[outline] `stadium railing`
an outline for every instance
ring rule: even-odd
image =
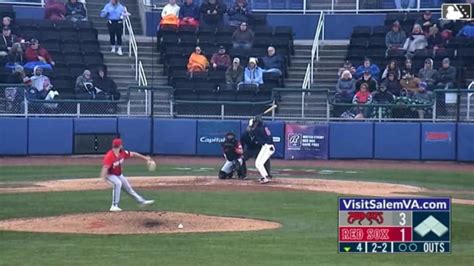
[[[14,84],[0,84],[0,116],[64,116],[77,117],[144,116],[190,118],[235,119],[247,118],[261,113],[271,104],[278,104],[277,110],[264,117],[273,120],[308,121],[325,121],[354,120],[353,116],[341,116],[344,112],[352,110],[353,114],[364,113],[363,120],[378,121],[391,121],[474,122],[474,89],[461,89],[435,90],[432,101],[426,102],[417,102],[405,97],[397,98],[397,102],[390,104],[378,104],[360,105],[335,101],[334,93],[324,89],[312,90],[303,90],[299,88],[274,88],[271,99],[263,101],[240,102],[226,101],[201,101],[173,100],[173,88],[168,86],[147,87],[137,86],[131,86],[120,100],[114,101],[102,98],[94,100],[67,99],[43,100],[25,98],[24,85]]]
[[[337,0],[327,0],[323,1],[319,0],[280,0],[276,1],[268,0],[256,0],[252,1],[249,1],[253,12],[289,13],[318,13],[322,11],[333,13],[343,13],[390,12],[401,11],[395,7],[395,0],[381,0],[377,1],[363,0],[341,1]],[[403,6],[404,10],[416,11],[433,10],[437,10],[439,11],[442,0],[415,0],[415,5],[408,9],[407,6]],[[147,10],[161,10],[168,1],[166,0],[142,0],[142,3]],[[231,5],[236,1],[232,0],[223,0],[228,6]],[[197,3],[204,1],[202,0]]]
[[[5,4],[20,5],[37,6],[42,6],[42,8],[45,4],[46,0],[7,0],[3,1],[0,1],[0,4]]]
[[[92,116],[97,117],[134,116],[155,116],[170,117],[173,113],[172,88],[167,86],[154,87],[130,86],[120,100],[108,100],[103,97],[99,97],[95,99],[60,99],[61,95],[53,100],[41,100],[32,98],[25,92],[26,86],[19,84],[0,84],[0,116],[22,116],[27,117],[32,116],[77,117],[88,117]],[[170,112],[166,114],[154,114],[155,103],[159,107],[165,107],[170,109]]]

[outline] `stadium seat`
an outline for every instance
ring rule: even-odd
[[[273,27],[269,26],[256,26],[252,28],[256,36],[258,36],[258,38],[265,37],[271,37],[273,34]]]
[[[88,29],[93,28],[93,24],[92,21],[79,21],[74,23],[75,28],[80,29],[78,30],[84,29]]]
[[[218,27],[216,33],[217,36],[232,36],[233,32],[237,29],[237,27],[231,26],[220,26],[222,27]]]
[[[75,53],[80,53],[81,51],[81,47],[79,42],[71,40],[65,40],[62,45],[61,51],[66,55],[68,54]]]
[[[368,40],[367,38],[359,37],[353,37],[355,38],[351,38],[350,43],[350,48],[366,48],[368,44]]]
[[[387,33],[389,30],[390,29],[385,26],[374,26],[372,30],[372,32],[371,36],[374,37],[385,37]]]
[[[100,51],[100,46],[98,41],[96,40],[90,40],[86,41],[82,41],[81,44],[81,50],[84,52],[96,52]]]
[[[382,48],[386,47],[385,41],[385,37],[371,37],[369,40],[369,47],[370,49],[377,48]]]
[[[369,37],[371,33],[371,28],[368,26],[355,26],[352,33],[352,37]]]
[[[63,41],[66,40],[75,40],[75,41],[79,40],[79,36],[77,31],[75,30],[65,29],[61,29],[60,32],[60,36]]]
[[[79,29],[79,36],[82,41],[87,41],[91,40],[92,41],[97,40],[97,35],[98,33],[96,29],[91,28],[87,29],[83,28],[84,29]]]
[[[58,30],[73,31],[77,30],[76,29],[76,24],[75,26],[74,22],[66,20],[62,20],[64,21],[59,21],[55,22],[55,25]]]
[[[194,26],[188,25],[183,25],[178,28],[177,33],[179,36],[190,35],[195,35],[197,30],[198,29]]]
[[[57,52],[61,51],[60,41],[56,39],[46,39],[41,42],[41,46],[46,49],[51,53],[52,52]]]
[[[185,46],[196,46],[197,44],[197,37],[194,35],[184,35],[180,37],[180,45]]]

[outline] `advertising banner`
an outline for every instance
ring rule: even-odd
[[[287,123],[285,126],[285,159],[328,159],[328,124],[320,124],[304,125]]]
[[[197,125],[197,155],[212,155],[217,156],[222,155],[222,150],[221,145],[223,141],[224,143],[225,134],[229,132],[234,132],[237,138],[240,139],[240,132],[241,130],[240,121],[233,121],[211,120],[198,120]]]

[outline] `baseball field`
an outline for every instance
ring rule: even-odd
[[[122,213],[110,213],[111,186],[98,178],[101,165],[101,158],[58,157],[0,158],[0,265],[474,265],[474,165],[438,162],[344,161],[271,161],[274,178],[270,184],[260,185],[256,181],[257,174],[250,169],[251,180],[218,180],[216,175],[223,160],[215,158],[156,157],[157,170],[150,173],[140,161],[129,160],[123,169],[134,188],[145,197],[156,201],[154,205],[141,208],[124,193],[121,205]],[[337,249],[337,197],[343,195],[384,196],[451,196],[453,201],[452,222],[452,254],[338,254]]]

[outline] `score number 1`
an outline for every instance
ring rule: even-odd
[[[399,224],[402,226],[404,226],[406,223],[406,214],[402,212],[401,214],[400,212],[400,220]],[[400,229],[400,230],[402,234],[402,242],[406,241],[405,240],[405,228],[404,228]]]

